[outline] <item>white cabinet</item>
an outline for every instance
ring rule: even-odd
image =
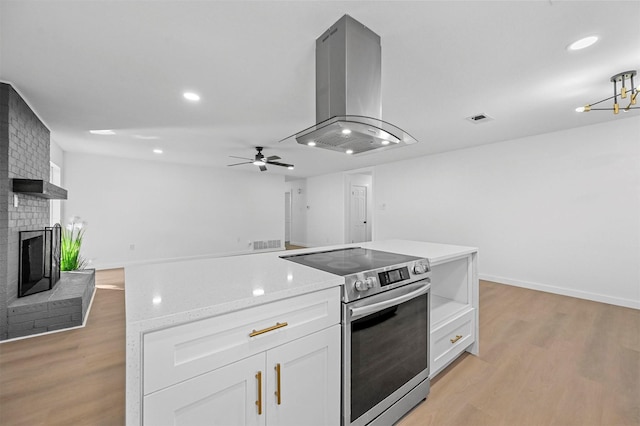
[[[304,424],[309,426],[339,424],[340,354],[340,325],[335,325],[330,328],[296,340],[161,390],[145,397],[143,414],[144,424],[154,426],[169,425],[182,426],[217,425],[252,426],[268,425],[295,426]]]
[[[431,290],[430,377],[432,378],[440,372],[463,352],[468,351],[474,354],[478,354],[478,302],[477,251],[438,263],[432,262],[432,286]]]
[[[329,289],[172,327],[144,335],[143,368],[143,424],[151,426],[170,425],[315,425],[340,424],[340,302],[339,287]]]

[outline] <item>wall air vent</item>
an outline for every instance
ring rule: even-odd
[[[253,251],[258,250],[277,249],[282,247],[281,242],[281,240],[267,240],[263,241],[253,241]]]
[[[466,121],[467,120],[474,123],[479,123],[484,122],[491,121],[494,119],[493,118],[484,113],[480,113],[469,117],[466,117]]]

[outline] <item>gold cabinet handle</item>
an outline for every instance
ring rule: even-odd
[[[275,367],[276,375],[276,390],[275,394],[277,399],[277,405],[281,405],[281,364],[277,363]]]
[[[462,335],[456,335],[456,337],[451,339],[450,340],[450,341],[453,345],[455,343],[463,337]]]
[[[258,391],[256,404],[258,408],[258,415],[262,415],[262,374],[260,370],[255,376],[257,380]]]
[[[252,331],[249,335],[249,337],[253,337],[259,335],[278,329],[284,327],[288,325],[287,321],[282,323],[277,322],[276,325],[259,330],[252,330]]]

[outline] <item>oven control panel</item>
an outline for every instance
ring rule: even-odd
[[[426,258],[404,264],[391,266],[374,270],[360,272],[355,274],[345,276],[345,285],[343,299],[344,302],[348,302],[379,293],[408,284],[421,280],[429,280],[431,270],[429,262]]]
[[[395,269],[378,273],[379,278],[381,286],[385,286],[399,282],[410,278],[408,267],[403,267],[401,268]]]

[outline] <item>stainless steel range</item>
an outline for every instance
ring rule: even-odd
[[[342,324],[343,351],[342,356],[342,426],[379,425],[390,426],[429,394],[429,331],[430,281],[431,269],[428,259],[356,247],[335,250],[284,256],[282,258],[344,277]]]

